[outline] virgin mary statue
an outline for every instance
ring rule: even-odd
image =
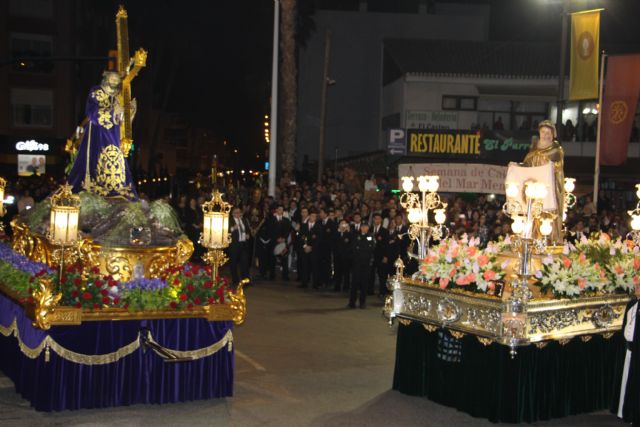
[[[120,146],[120,123],[122,119],[122,110],[117,101],[121,85],[121,76],[116,72],[107,72],[103,74],[101,85],[91,88],[86,104],[86,112],[87,122],[84,128],[82,140],[78,148],[77,156],[68,177],[68,183],[73,186],[73,192],[88,191],[110,198],[122,198],[135,201],[138,197],[131,178],[131,173]]]

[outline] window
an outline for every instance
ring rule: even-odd
[[[53,68],[53,63],[49,61],[46,62],[37,60],[31,61],[30,58],[52,57],[52,40],[51,36],[35,34],[19,33],[11,33],[10,39],[11,41],[11,57],[21,61],[14,63],[14,69],[19,71],[40,72],[50,72]]]
[[[458,110],[475,111],[477,108],[477,97],[469,96],[457,96],[443,95],[442,100],[442,110]]]
[[[53,124],[53,92],[49,90],[15,89],[11,89],[11,103],[13,115],[13,125],[17,127],[33,127],[50,128]]]

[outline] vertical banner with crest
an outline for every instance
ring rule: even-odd
[[[640,95],[640,54],[631,54],[629,55],[617,55],[608,57],[602,100],[600,164],[612,166],[619,165],[627,161],[628,145],[635,116],[638,99]]]
[[[594,99],[598,98],[599,50],[599,40],[600,10],[594,10],[571,14],[571,48],[570,71],[570,83],[569,100],[577,100]]]

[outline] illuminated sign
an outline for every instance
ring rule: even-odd
[[[15,146],[16,150],[21,151],[30,151],[28,152],[37,151],[49,151],[49,145],[47,144],[39,143],[34,140],[28,140],[26,141],[18,141]]]
[[[408,130],[407,142],[408,154],[414,155],[416,154],[430,156],[478,156],[481,154],[480,133],[468,131],[434,131]]]

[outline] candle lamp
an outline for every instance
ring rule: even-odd
[[[200,244],[208,249],[203,259],[212,266],[212,277],[215,282],[218,276],[218,269],[229,260],[223,250],[228,247],[231,241],[231,236],[229,232],[229,213],[231,209],[231,205],[222,199],[223,194],[214,189],[211,200],[204,203],[202,207],[203,213],[203,231],[200,238]]]
[[[78,230],[80,206],[80,197],[72,193],[72,187],[66,184],[58,189],[51,197],[50,201],[51,205],[49,230],[46,236],[53,246],[60,246],[59,253],[60,253],[59,262],[60,269],[59,276],[59,283],[62,283],[64,267],[64,255],[65,249],[76,245],[78,238]]]

